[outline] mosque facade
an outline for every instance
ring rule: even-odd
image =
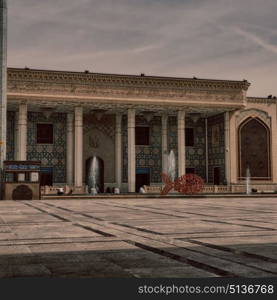
[[[43,70],[9,68],[7,79],[7,123],[6,160],[41,160],[42,169],[41,186],[62,186],[67,185],[79,189],[86,186],[86,162],[93,156],[97,156],[103,161],[105,190],[117,187],[124,192],[137,192],[142,185],[151,186],[162,186],[161,173],[168,169],[168,154],[173,151],[176,161],[176,176],[193,173],[203,178],[206,186],[228,187],[229,190],[235,192],[245,185],[246,176],[250,174],[252,185],[261,191],[277,190],[277,145],[276,140],[277,110],[276,99],[272,97],[263,98],[247,97],[247,93],[250,83],[246,81],[181,78],[138,75],[125,75]]]

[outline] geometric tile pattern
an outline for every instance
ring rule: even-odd
[[[186,147],[186,167],[195,169],[195,174],[202,177],[205,181],[206,175],[206,167],[205,154],[206,150],[205,143],[205,119],[203,118],[199,119],[195,124],[189,117],[187,120],[186,118],[186,127],[190,128],[194,128],[194,146],[192,147]]]
[[[161,117],[155,117],[148,123],[143,116],[136,116],[136,126],[150,126],[150,141],[149,146],[136,146],[136,168],[150,168],[150,178],[152,183],[160,183],[161,179],[160,174],[162,170],[161,135]],[[206,173],[205,166],[205,120],[201,118],[198,122],[193,123],[190,118],[186,118],[186,127],[194,128],[194,147],[186,147],[186,167],[195,168],[195,173],[204,178]],[[174,150],[176,161],[176,166],[178,169],[178,157],[177,134],[177,121],[176,117],[168,117],[168,150]],[[123,145],[123,182],[127,182],[128,174],[128,151],[127,122],[126,116],[123,116],[123,123],[122,135]],[[178,170],[176,170],[177,174]]]
[[[138,126],[149,126],[149,146],[136,146],[136,167],[141,168],[146,167],[150,169],[151,182],[157,183],[161,182],[162,163],[161,142],[161,117],[155,117],[148,123],[143,116],[138,116],[136,122]]]
[[[194,146],[186,146],[186,168],[194,168],[197,175],[205,179],[206,175],[205,162],[205,119],[201,118],[195,124],[189,117],[185,119],[185,124],[186,128],[194,128]],[[168,122],[168,141],[169,145],[168,149],[174,151],[176,160],[176,165],[178,169],[178,148],[177,125],[177,117],[169,117]]]
[[[220,184],[226,184],[225,171],[225,144],[224,121],[224,114],[218,114],[220,115],[213,116],[208,118],[208,137],[209,169],[209,182],[213,184],[213,173],[214,167],[220,167]],[[215,137],[212,136],[216,134],[216,143],[215,141]]]
[[[114,141],[115,135],[115,125],[114,127],[115,121],[114,116],[109,115],[105,115],[99,119],[98,119],[93,115],[89,114],[85,114],[84,117],[83,128],[84,132],[90,131],[90,129],[97,129],[103,133],[105,135],[110,138]]]
[[[27,143],[27,160],[37,160],[41,161],[43,167],[53,167],[53,183],[62,183],[66,182],[66,114],[62,113],[53,113],[50,117],[46,118],[45,114],[34,112],[28,112],[28,120]],[[36,138],[37,136],[37,123],[46,123],[53,124],[53,144],[37,144]]]
[[[157,183],[161,182],[162,161],[161,146],[161,117],[153,117],[151,121],[148,123],[143,116],[136,116],[136,126],[149,126],[150,130],[149,141],[149,145],[144,146],[140,145],[136,145],[136,168],[150,168],[150,181],[153,183]],[[126,116],[123,116],[122,140],[123,144],[123,182],[128,182],[128,139],[127,124],[127,120]]]
[[[54,183],[64,183],[66,180],[66,114],[62,113],[53,113],[50,117],[46,118],[45,114],[34,112],[28,112],[27,152],[27,160],[40,160],[43,167],[53,167],[53,179]],[[150,182],[157,183],[161,182],[160,174],[162,170],[161,135],[161,117],[155,117],[148,123],[143,116],[136,116],[136,125],[144,125],[150,127],[150,146],[136,146],[136,168],[150,168]],[[220,183],[225,184],[225,156],[224,151],[225,147],[224,132],[224,114],[219,115],[208,118],[209,179],[209,182],[213,183],[213,167],[220,167]],[[194,128],[194,147],[186,147],[186,167],[191,168],[195,168],[195,173],[204,178],[206,177],[205,158],[205,119],[201,118],[195,123],[188,117],[185,122],[187,128]],[[15,158],[14,148],[15,140],[15,112],[8,112],[7,117],[7,159],[12,160]],[[48,123],[53,124],[54,136],[53,144],[36,144],[36,137],[37,123]],[[174,150],[177,169],[178,167],[177,118],[170,116],[168,119],[168,150]],[[127,132],[127,116],[123,116],[122,128],[123,166],[123,182],[128,182],[128,153],[127,149],[128,145]],[[219,137],[218,143],[214,144],[212,138],[214,126],[218,127]],[[114,130],[110,128],[110,133],[114,134]]]
[[[15,158],[15,112],[9,111],[7,113],[7,136],[6,141],[7,139],[6,152],[7,150],[6,159],[9,160],[14,160]]]

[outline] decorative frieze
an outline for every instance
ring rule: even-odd
[[[146,102],[156,104],[162,101],[164,105],[198,105],[217,106],[215,105],[237,108],[245,106],[245,91],[249,86],[248,81],[232,81],[218,80],[198,79],[176,78],[145,76],[117,75],[107,74],[63,72],[16,69],[9,69],[8,76],[8,93],[10,101],[22,98],[28,99],[28,102],[49,99],[49,101],[78,101],[81,103],[95,101],[114,104],[122,102],[139,105]]]
[[[92,73],[71,72],[59,71],[35,70],[10,68],[8,71],[8,80],[11,82],[19,81],[20,82],[26,82],[26,84],[35,83],[46,83],[73,84],[72,89],[76,87],[75,85],[86,84],[94,86],[129,87],[141,87],[145,88],[150,87],[170,89],[168,88],[185,89],[210,90],[247,90],[250,84],[246,80],[240,81],[217,80],[205,79],[183,78],[148,76],[123,75]]]
[[[250,103],[267,104],[275,104],[277,103],[277,99],[276,98],[272,98],[256,97],[247,97],[247,102]]]

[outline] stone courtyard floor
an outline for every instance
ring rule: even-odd
[[[187,277],[191,278],[206,277],[277,277],[277,198],[271,197],[262,198],[252,197],[231,198],[163,198],[148,199],[140,198],[114,199],[50,200],[28,201],[0,201],[0,277],[126,277]]]

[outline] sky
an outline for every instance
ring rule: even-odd
[[[247,79],[251,84],[248,96],[266,97],[270,94],[277,96],[277,0],[8,0],[8,67],[26,67],[40,69],[79,71],[88,70],[92,72],[124,74],[138,74],[166,76],[240,80]]]

